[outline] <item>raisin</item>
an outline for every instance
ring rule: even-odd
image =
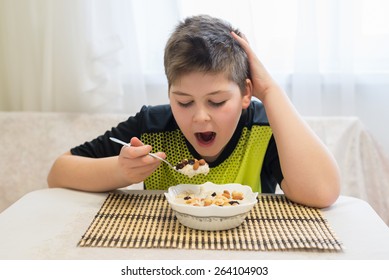
[[[181,163],[179,163],[176,165],[176,169],[178,170],[184,168],[185,164]]]
[[[234,201],[229,201],[230,206],[231,205],[238,204],[239,206],[239,202],[237,201],[232,200]]]

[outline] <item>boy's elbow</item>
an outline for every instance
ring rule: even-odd
[[[326,208],[330,206],[335,203],[338,198],[340,194],[341,188],[341,181],[340,170],[335,162],[329,169],[324,169],[328,172],[323,172],[321,176],[316,174],[317,178],[317,186],[315,186],[315,192],[314,196],[316,203],[312,206],[319,208]]]
[[[53,188],[58,187],[57,179],[55,174],[54,167],[54,165],[49,172],[47,178],[47,184],[49,188]]]
[[[331,206],[332,204],[336,202],[340,195],[341,186],[340,181],[335,183],[334,183],[333,187],[333,191],[328,195],[327,202],[325,206],[323,208]]]
[[[335,203],[339,196],[340,195],[341,183],[339,178],[335,178],[331,180],[326,180],[322,182],[320,187],[319,188],[320,191],[318,192],[317,201],[315,207],[320,208],[326,208],[330,206]]]
[[[312,182],[305,184],[301,182],[289,182],[283,181],[282,188],[286,196],[291,200],[295,202],[309,207],[322,208],[326,208],[330,206],[335,203],[338,198],[340,194],[340,180],[337,176],[330,178],[324,178],[320,181]]]
[[[335,203],[338,198],[340,194],[340,192],[338,191],[332,191],[327,194],[322,196],[320,200],[317,204],[316,207],[319,208],[325,208],[329,207],[333,204]]]
[[[66,154],[62,155],[56,159],[50,169],[46,179],[48,187],[51,188],[61,187],[61,179],[64,175],[63,176],[64,170],[63,158],[70,154],[68,153],[64,153]]]

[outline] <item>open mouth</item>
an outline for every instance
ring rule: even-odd
[[[215,140],[216,134],[215,132],[203,132],[201,133],[195,133],[196,138],[201,145],[208,145],[212,143]]]

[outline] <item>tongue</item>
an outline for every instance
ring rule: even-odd
[[[200,137],[202,141],[207,142],[211,141],[213,139],[214,133],[212,132],[206,132],[204,133],[200,133]]]

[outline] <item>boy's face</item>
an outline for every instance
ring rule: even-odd
[[[208,162],[213,162],[221,153],[231,138],[236,128],[243,109],[245,109],[249,106],[251,98],[251,85],[249,80],[247,80],[247,89],[243,96],[237,84],[227,79],[223,73],[217,74],[206,74],[199,72],[192,72],[183,76],[171,85],[169,93],[170,102],[173,114],[180,128],[187,139],[200,155]]]

